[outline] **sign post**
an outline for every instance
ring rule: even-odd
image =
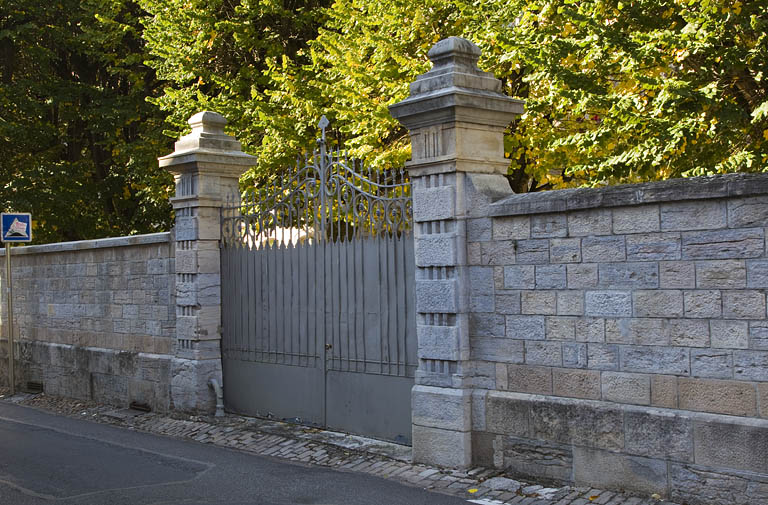
[[[0,239],[5,245],[6,267],[6,279],[7,315],[6,322],[8,329],[7,333],[8,339],[9,373],[9,385],[11,395],[15,394],[14,357],[13,334],[12,276],[11,259],[11,246],[13,242],[31,242],[31,214],[27,213],[1,213],[0,216],[1,225],[0,230]]]

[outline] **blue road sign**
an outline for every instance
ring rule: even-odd
[[[0,217],[2,224],[0,235],[1,242],[30,242],[32,239],[31,213],[1,213]]]

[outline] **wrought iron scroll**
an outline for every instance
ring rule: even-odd
[[[322,133],[312,154],[296,161],[295,166],[285,172],[272,184],[246,190],[243,194],[229,198],[222,210],[222,241],[225,246],[243,246],[251,248],[284,247],[313,243],[346,241],[357,238],[381,236],[398,236],[411,232],[413,219],[410,181],[404,169],[383,171],[367,169],[360,160],[349,157],[347,151],[328,146],[326,139],[327,118],[323,116],[318,125]]]

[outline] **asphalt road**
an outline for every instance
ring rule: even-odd
[[[93,505],[129,504],[134,505],[197,505],[220,504],[244,505],[466,505],[466,501],[362,474],[306,466],[218,447],[153,435],[76,419],[62,417],[16,405],[0,403],[0,505],[62,504]]]

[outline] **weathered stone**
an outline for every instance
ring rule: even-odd
[[[633,299],[634,315],[637,317],[681,317],[683,314],[683,295],[681,290],[638,290],[633,292]]]
[[[689,351],[684,348],[660,347],[622,346],[620,349],[620,356],[621,370],[630,372],[653,373],[677,375],[689,375],[690,362]]]
[[[567,290],[569,291],[557,291],[557,309],[556,311],[557,315],[563,315],[582,316],[584,313],[584,293],[580,291]]]
[[[562,346],[560,342],[538,341],[529,340],[525,342],[525,363],[529,365],[556,366],[562,366]]]
[[[684,291],[684,311],[685,317],[694,318],[717,318],[721,316],[722,310],[722,305],[721,294],[719,290],[695,290],[693,291]]]
[[[572,458],[571,449],[568,445],[548,443],[536,440],[532,440],[515,437],[505,437],[503,444],[504,469],[508,472],[515,475],[525,475],[543,478],[570,481],[572,472]],[[515,492],[520,488],[521,484],[515,480],[506,485],[505,489]],[[539,486],[538,492],[544,489]],[[499,479],[500,477],[489,480]]]
[[[603,400],[621,403],[644,405],[650,405],[650,376],[639,374],[632,374],[606,371],[602,373],[601,379],[602,385],[602,396]]]
[[[695,349],[691,351],[691,376],[698,377],[728,379],[733,378],[733,359],[732,352],[727,350],[701,349]]]
[[[624,236],[605,236],[591,237],[582,238],[582,258],[584,262],[594,262],[599,263],[626,261],[626,248]]]
[[[571,212],[568,215],[568,234],[573,237],[599,235],[610,235],[612,232],[612,220],[611,211],[607,209],[590,209],[590,210]]]
[[[756,226],[764,226],[768,219],[768,198],[765,196],[755,196],[757,197],[737,198],[731,199],[727,202],[728,216],[728,226],[732,228],[740,228]]]
[[[568,264],[566,267],[568,288],[573,289],[580,289],[597,287],[598,277],[598,265],[594,264]]]
[[[738,350],[733,352],[734,377],[738,379],[747,380],[760,381],[764,382],[768,381],[768,351],[746,350]]]
[[[424,222],[444,220],[453,218],[455,214],[455,188],[452,186],[439,186],[441,187],[423,188],[413,188],[413,214],[415,222]]]
[[[578,446],[595,447],[610,450],[622,450],[624,446],[624,427],[622,411],[618,408],[610,407],[606,404],[601,404],[573,399],[545,399],[529,402],[531,438],[566,444],[573,444]],[[568,370],[568,372],[585,372]]]
[[[674,346],[697,347],[708,347],[710,344],[709,322],[705,320],[677,319],[669,319],[665,326],[665,331],[669,339],[669,344]]]
[[[569,368],[587,368],[587,345],[583,343],[566,342],[562,346],[563,366]]]
[[[618,370],[619,364],[619,349],[617,345],[589,343],[587,347],[588,368],[596,370]]]
[[[754,321],[749,323],[749,335],[748,340],[739,340],[740,346],[728,346],[735,348],[752,348],[758,350],[768,350],[768,321]]]
[[[553,377],[553,394],[557,396],[562,396],[572,398],[600,399],[600,372],[592,370],[583,370],[554,368],[552,371]]]
[[[657,288],[659,285],[658,264],[651,262],[641,262],[639,263],[607,263],[599,265],[599,287],[606,289],[624,289]]]
[[[632,261],[671,260],[679,260],[681,257],[681,239],[679,233],[652,233],[646,234],[630,235],[626,237],[627,256],[627,260]]]
[[[480,242],[480,263],[483,265],[507,265],[516,263],[515,241],[492,241],[490,242]]]
[[[633,318],[629,319],[612,319],[607,321],[605,333],[607,343],[616,343],[646,345],[669,345],[669,339],[666,329],[665,320],[657,318]]]
[[[422,235],[415,240],[415,257],[416,265],[420,267],[439,266],[448,266],[455,265],[457,260],[456,243],[456,238],[452,236],[447,236],[444,234],[437,234],[435,235]]]
[[[515,292],[506,292],[502,294],[497,294],[495,297],[495,311],[499,314],[520,314],[521,310],[521,295],[519,291]]]
[[[508,379],[507,384],[510,391],[523,393],[542,394],[548,395],[552,393],[552,369],[547,367],[542,367],[523,365],[508,365]]]
[[[662,204],[660,208],[661,231],[710,230],[718,228],[722,228],[726,226],[726,207],[723,201],[694,201],[690,202],[679,202]]]
[[[578,318],[575,325],[575,340],[582,342],[605,342],[605,320],[601,318],[596,318],[584,317],[582,318]]]
[[[529,314],[552,315],[556,314],[556,299],[557,293],[554,291],[523,291],[521,294],[521,310],[523,314]]]
[[[531,238],[567,237],[568,231],[565,214],[559,214],[554,213],[550,214],[531,215]]]
[[[746,260],[747,274],[747,287],[754,288],[768,288],[768,260]]]
[[[768,383],[757,383],[758,397],[758,401],[760,409],[760,417],[768,419]]]
[[[471,461],[471,432],[445,430],[436,428],[413,425],[413,441],[412,458],[415,463],[427,463],[435,465],[454,466],[469,465]]]
[[[663,289],[688,288],[692,288],[696,287],[695,263],[687,261],[663,261],[659,263],[659,287]]]
[[[639,205],[641,206],[621,207],[612,209],[613,217],[613,232],[616,234],[626,234],[656,232],[660,230],[660,224],[659,209],[658,205]]]
[[[457,307],[456,280],[417,280],[415,284],[416,310],[423,313],[453,313],[457,311]]]
[[[523,341],[504,338],[480,337],[473,337],[471,340],[471,354],[473,359],[507,363],[524,363],[524,354]]]
[[[563,289],[567,287],[566,278],[566,270],[565,265],[538,265],[535,267],[536,285],[536,289]]]
[[[467,242],[471,242],[488,241],[492,240],[492,220],[489,218],[475,218],[473,219],[468,219],[466,222]]]
[[[723,470],[722,467],[716,468],[675,463],[670,463],[669,471],[670,498],[673,502],[713,505],[754,505],[758,503],[768,503],[768,480],[751,472],[745,473]]]
[[[488,394],[486,402],[486,426],[488,431],[492,433],[530,438],[529,428],[530,408],[530,403],[522,399],[517,395],[510,393],[492,392]]]
[[[693,425],[692,420],[689,416],[658,410],[633,410],[625,412],[625,449],[628,453],[643,456],[666,460],[689,462],[693,462]]]
[[[576,263],[581,261],[581,241],[577,238],[562,238],[558,239],[550,239],[550,261],[553,263]]]
[[[471,404],[471,398],[467,391],[462,390],[415,385],[412,391],[412,419],[414,425],[460,431],[466,431],[470,428],[469,424]]]
[[[577,320],[575,317],[551,316],[546,318],[545,322],[546,336],[546,340],[561,340],[566,341],[575,339],[575,324]]]
[[[592,316],[618,317],[629,316],[632,314],[632,297],[629,292],[617,291],[587,291],[585,295],[585,315]]]
[[[646,494],[657,494],[661,496],[667,496],[666,462],[660,460],[594,450],[581,447],[574,447],[573,454],[574,481],[578,485],[610,489],[625,489]]]
[[[740,416],[752,416],[757,415],[755,385],[739,381],[689,378],[680,378],[678,381],[679,405],[681,409],[716,413]]]
[[[535,285],[535,267],[532,265],[513,265],[513,266],[504,266],[504,287],[508,289],[534,289]]]
[[[545,239],[532,239],[528,240],[518,240],[516,243],[517,251],[517,263],[522,264],[545,264],[549,262],[549,240]]]
[[[713,348],[740,349],[745,349],[749,347],[748,328],[747,322],[743,321],[721,320],[710,320],[711,344]]]
[[[459,357],[459,336],[457,327],[449,326],[434,326],[417,324],[416,328],[418,344],[418,354],[419,358],[428,359],[434,359],[456,361]]]
[[[722,297],[723,317],[734,319],[765,319],[766,315],[766,302],[764,292],[755,290],[740,290],[736,291],[723,291]]]
[[[746,269],[744,260],[716,260],[714,261],[698,261],[695,263],[696,271],[696,287],[700,288],[725,289],[736,289],[746,287]]]
[[[500,217],[494,218],[492,227],[494,240],[517,240],[530,238],[530,218],[527,216],[513,216],[511,217]]]
[[[751,229],[734,229],[699,232],[684,233],[682,237],[682,258],[687,259],[720,259],[743,258],[754,258],[762,256],[764,251],[764,235],[762,227]]]
[[[768,452],[768,423],[761,420],[741,420],[737,422],[723,419],[704,420],[694,419],[694,436],[695,460],[697,464],[757,472],[764,474],[768,473],[768,460],[765,456]]]
[[[544,317],[540,316],[511,315],[506,317],[506,336],[509,338],[531,340],[543,340],[545,337],[545,322]]]
[[[676,408],[678,404],[677,377],[673,376],[659,375],[651,375],[651,404],[654,406],[672,408]]]

